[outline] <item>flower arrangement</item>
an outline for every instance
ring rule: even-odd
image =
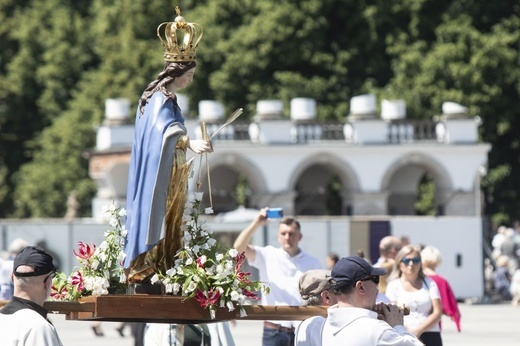
[[[259,298],[255,292],[260,291],[269,292],[269,288],[258,281],[249,281],[250,273],[242,271],[241,267],[245,260],[245,253],[240,253],[235,249],[220,249],[217,242],[211,235],[211,231],[205,222],[200,222],[199,215],[213,214],[213,210],[209,208],[201,209],[202,193],[196,193],[193,202],[187,201],[183,217],[184,247],[177,252],[173,267],[163,273],[156,273],[152,278],[152,283],[160,282],[164,285],[166,293],[195,299],[201,307],[209,309],[211,319],[215,319],[216,307],[224,307],[231,311],[235,309],[235,305],[239,307],[241,316],[246,316],[243,306]]]
[[[211,319],[215,318],[217,307],[223,307],[231,311],[239,307],[241,316],[246,316],[243,306],[259,298],[255,292],[268,292],[270,288],[257,281],[249,281],[250,272],[244,272],[241,268],[245,260],[245,253],[240,253],[235,249],[224,249],[219,246],[207,224],[199,219],[200,215],[213,214],[212,208],[201,209],[202,193],[196,193],[193,202],[188,201],[185,207],[182,226],[184,246],[175,255],[174,267],[163,273],[156,273],[151,280],[151,284],[162,283],[166,293],[196,300],[200,306],[209,310]],[[51,295],[52,300],[74,301],[84,296],[107,294],[115,289],[126,293],[126,279],[122,265],[124,258],[124,240],[127,233],[123,220],[126,215],[125,209],[111,205],[103,210],[112,229],[105,232],[105,239],[98,247],[80,242],[77,249],[74,253],[80,264],[70,276],[60,273],[54,277]]]
[[[105,239],[98,247],[80,242],[78,245],[78,250],[73,252],[80,264],[80,267],[75,269],[72,274],[68,276],[64,273],[59,273],[54,278],[50,297],[54,300],[58,300],[74,301],[83,296],[107,294],[111,291],[119,293],[126,292],[126,279],[122,265],[125,255],[123,251],[124,245],[124,241],[127,232],[122,219],[126,216],[126,209],[114,205],[104,206],[104,213],[112,229],[106,231],[104,235]]]

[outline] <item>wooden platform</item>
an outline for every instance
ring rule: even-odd
[[[211,321],[209,310],[201,308],[196,300],[164,295],[104,295],[81,298],[79,302],[57,302],[51,301],[45,302],[44,307],[51,313],[65,314],[67,320],[98,321],[141,322],[170,323],[183,324],[208,323],[238,319],[243,320],[302,320],[316,315],[327,316],[327,307],[275,306],[250,305],[244,308],[248,316],[240,317],[240,309],[229,312],[227,308],[218,308],[216,312],[216,318]],[[0,306],[4,305],[7,301],[0,301]]]

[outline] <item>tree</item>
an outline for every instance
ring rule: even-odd
[[[435,41],[428,44],[422,41],[409,44],[406,39],[388,48],[394,53],[394,77],[381,91],[382,95],[398,96],[408,101],[408,112],[412,117],[423,118],[430,117],[439,112],[444,101],[453,101],[469,106],[471,114],[480,116],[483,121],[480,134],[483,141],[491,143],[492,149],[489,155],[489,173],[482,183],[487,197],[485,213],[505,222],[510,222],[520,218],[520,212],[518,206],[520,179],[519,144],[520,126],[515,104],[520,92],[520,69],[518,57],[520,37],[520,20],[518,16],[512,16],[492,25],[487,31],[481,32],[473,24],[473,20],[468,15],[462,14],[452,19],[447,19],[435,28]]]

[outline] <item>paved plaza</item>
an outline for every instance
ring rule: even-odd
[[[520,307],[513,307],[509,304],[487,304],[477,305],[459,304],[462,316],[462,333],[457,332],[454,324],[448,318],[443,317],[443,328],[442,335],[445,346],[482,346],[486,345],[515,346],[520,345]],[[134,346],[133,339],[129,337],[121,337],[115,329],[119,323],[109,322],[103,322],[102,326],[105,333],[105,337],[96,337],[91,329],[91,322],[66,321],[63,315],[50,315],[51,319],[57,328],[64,345],[85,346],[99,345],[114,346]],[[235,325],[231,327],[237,346],[261,346],[261,340],[262,322],[256,321],[237,321]]]

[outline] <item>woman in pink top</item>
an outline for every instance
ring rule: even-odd
[[[455,296],[451,287],[446,279],[435,272],[435,269],[441,264],[442,260],[441,254],[439,250],[432,246],[427,246],[422,250],[421,254],[423,270],[426,275],[433,280],[434,280],[438,287],[440,293],[443,313],[451,318],[455,323],[458,331],[461,332],[461,326],[460,324],[461,316]]]

